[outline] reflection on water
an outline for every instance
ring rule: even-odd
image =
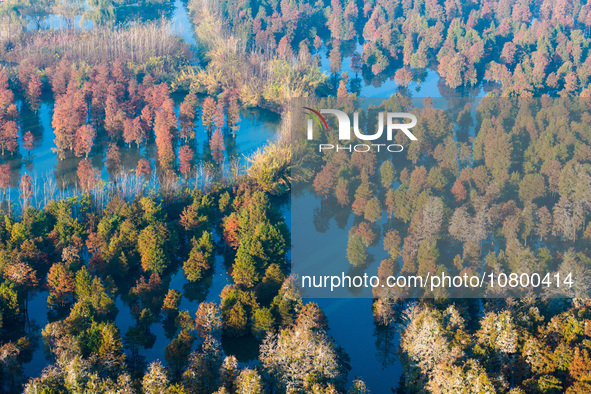
[[[382,332],[376,333],[376,328],[372,314],[372,299],[306,299],[317,303],[327,316],[329,331],[337,344],[341,346],[350,357],[351,370],[349,376],[349,383],[356,378],[362,378],[372,393],[390,393],[392,388],[396,388],[403,371],[397,356],[399,338],[391,327],[388,331],[387,336]]]
[[[374,323],[371,298],[304,298],[304,302],[314,302],[318,304],[327,317],[329,333],[334,339],[336,343],[342,347],[350,358],[349,384],[356,378],[362,378],[373,393],[390,393],[392,388],[396,388],[403,371],[402,366],[398,359],[399,336],[394,327],[387,328],[377,327]],[[280,211],[287,223],[291,226],[293,199],[280,206]],[[341,231],[333,222],[330,231]],[[316,200],[307,195],[299,198]],[[380,248],[376,248],[374,253],[378,253]],[[318,201],[309,201],[313,203]]]
[[[329,333],[338,345],[342,346],[351,359],[350,382],[359,377],[364,380],[372,392],[388,393],[392,387],[396,387],[402,373],[402,367],[398,359],[398,348],[399,338],[394,328],[383,328],[375,325],[372,310],[371,289],[335,289],[335,293],[342,290],[345,294],[335,294],[333,298],[305,298],[305,302],[316,302],[325,313],[328,321]],[[306,266],[318,276],[334,274],[324,262],[342,259],[341,251],[347,248],[347,233],[355,218],[350,209],[339,217],[340,212],[326,211],[329,206],[307,191],[292,197],[291,207],[295,212],[282,210],[292,230],[292,242],[298,242],[293,229],[292,212],[294,220],[302,219],[298,226],[298,233],[315,234],[306,238],[307,250],[314,251],[309,258],[303,259],[299,256],[297,270],[301,276]],[[377,274],[379,263],[386,256],[381,244],[369,247],[369,252],[373,257],[368,266],[363,268],[369,275]],[[315,212],[313,221],[307,223],[305,217],[310,216],[309,212]],[[374,228],[378,231],[385,220],[383,217]],[[347,294],[347,292],[362,292],[362,294]],[[366,298],[335,298],[335,297],[364,297]],[[298,214],[300,209],[308,215]],[[346,275],[357,275],[347,271]],[[303,230],[303,221],[307,227]],[[349,267],[348,261],[345,266]]]
[[[232,282],[227,272],[224,257],[218,254],[215,258],[215,262],[211,274],[202,282],[200,295],[194,298],[195,292],[190,290],[192,285],[186,280],[180,267],[167,278],[162,278],[164,285],[170,279],[169,288],[179,291],[183,296],[179,307],[179,311],[187,311],[194,317],[200,302],[220,302],[220,293],[225,286]],[[166,347],[174,337],[178,331],[172,322],[164,318],[150,325],[146,346],[135,349],[126,348],[127,359],[136,362],[148,363],[158,360],[164,361],[164,352]],[[49,362],[45,356],[41,335],[41,329],[48,323],[47,290],[35,295],[29,302],[28,306],[31,322],[34,327],[33,334],[39,338],[36,344],[31,361],[23,364],[25,375],[29,377],[38,377]],[[258,342],[252,338],[223,338],[224,350],[229,354],[235,354],[241,362],[250,364],[258,357]],[[120,295],[114,300],[118,311],[115,319],[115,323],[119,330],[122,337],[137,325],[133,315],[129,303]],[[214,236],[216,243],[220,241],[219,236]],[[198,348],[198,340],[193,347]],[[244,348],[243,343],[249,344]]]
[[[172,34],[192,45],[197,43],[193,30],[193,26],[190,21],[186,5],[183,0],[175,0],[171,7],[170,3],[159,4],[158,6],[153,5],[143,6],[136,4],[125,6],[119,6],[117,14],[117,22],[122,25],[131,24],[148,20],[156,21],[164,18],[170,21],[170,26]],[[92,31],[95,27],[95,23],[90,19],[92,16],[77,15],[71,18],[67,18],[59,14],[48,14],[35,17],[29,17],[26,26],[26,31],[47,30],[58,30],[74,29],[85,31]],[[86,6],[85,12],[92,11]]]
[[[34,347],[31,361],[23,364],[25,377],[35,377],[40,376],[41,372],[49,363],[45,356],[43,341],[41,337],[41,330],[48,322],[48,312],[47,303],[48,291],[41,291],[33,296],[28,302],[28,310],[31,327],[35,328],[29,335],[29,337],[33,337],[37,339],[31,343]]]
[[[406,87],[399,86],[394,79],[394,70],[376,76],[366,70],[359,72],[354,71],[352,65],[353,52],[362,55],[364,46],[358,42],[344,43],[343,57],[341,63],[340,73],[347,72],[349,79],[349,89],[351,93],[355,92],[360,97],[389,97],[394,94],[399,93],[407,96],[422,97],[448,97],[461,96],[484,97],[489,89],[489,85],[482,83],[476,87],[464,89],[450,89],[446,87],[444,82],[435,70],[429,69],[413,69],[413,82]],[[339,83],[338,75],[332,74],[330,64],[330,50],[325,44],[319,51],[320,69],[330,76],[329,80],[335,92]]]
[[[43,30],[62,30],[72,28],[83,30],[91,30],[95,27],[91,20],[85,20],[82,15],[78,15],[69,20],[63,16],[58,14],[49,14],[37,23],[37,21],[29,21],[27,28],[28,31],[32,31],[40,29]]]

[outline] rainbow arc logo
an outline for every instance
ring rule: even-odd
[[[325,132],[329,131],[328,130],[328,126],[326,121],[324,117],[317,111],[311,108],[307,107],[302,107],[309,112],[306,113],[320,126],[320,128]],[[313,139],[312,131],[311,127],[308,127],[308,139]]]

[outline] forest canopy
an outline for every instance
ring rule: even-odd
[[[35,393],[321,393],[420,392],[589,393],[591,320],[588,290],[591,238],[591,134],[589,127],[591,5],[583,1],[525,0],[318,0],[180,1],[148,0],[4,0],[0,8],[0,391]],[[354,316],[360,331],[344,332],[335,310],[302,294],[290,265],[292,245],[299,240],[290,223],[289,193],[319,204],[309,219],[317,237],[336,228],[344,235],[342,263],[353,273],[371,267],[380,278],[395,275],[531,271],[574,272],[581,285],[564,293],[499,293],[485,288],[488,299],[454,299],[445,291],[420,294],[375,288],[362,313]],[[289,106],[301,98],[351,113],[365,93],[378,91],[388,95],[361,117],[362,127],[372,128],[377,111],[412,112],[419,120],[414,143],[396,135],[405,152],[399,156],[337,152],[321,155],[303,140],[293,140],[289,127],[306,124]],[[43,182],[33,175],[49,161],[49,180]],[[350,347],[369,343],[362,360]],[[442,96],[416,104],[417,94]],[[358,377],[359,363],[373,371]],[[487,96],[481,100],[463,100],[461,96]]]

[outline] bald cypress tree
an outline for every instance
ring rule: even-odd
[[[202,279],[205,272],[210,269],[213,263],[213,245],[211,233],[205,230],[199,239],[193,238],[192,241],[192,248],[188,260],[184,263],[183,268],[184,273],[187,280],[194,282]]]
[[[349,263],[355,267],[362,266],[367,263],[369,256],[365,245],[362,238],[358,235],[354,234],[349,236],[347,251],[347,256]]]

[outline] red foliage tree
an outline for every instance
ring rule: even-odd
[[[111,74],[113,81],[113,85],[115,92],[118,97],[122,97],[125,93],[125,88],[129,83],[129,71],[125,65],[119,59],[112,63]]]
[[[221,132],[224,126],[225,122],[224,104],[220,101],[217,105],[215,111],[215,116],[214,123],[216,131],[220,131]]]
[[[138,177],[142,177],[146,180],[149,180],[151,176],[151,167],[150,162],[146,159],[140,159],[137,166],[136,170],[136,174]]]
[[[79,184],[82,189],[86,191],[93,188],[97,184],[99,175],[98,169],[92,167],[91,163],[88,159],[84,159],[78,164],[77,171],[77,175],[79,180]]]
[[[209,133],[213,127],[216,113],[216,105],[215,100],[211,97],[206,97],[203,102],[202,111],[202,119],[203,125],[207,132]]]
[[[214,160],[218,163],[222,161],[224,156],[223,151],[225,150],[224,139],[222,134],[220,130],[216,130],[213,134],[210,140],[210,147],[212,156]]]
[[[30,152],[34,147],[34,138],[31,132],[29,131],[28,131],[24,134],[23,139],[23,145],[26,150],[27,148],[29,155],[30,153]]]
[[[77,157],[85,156],[87,158],[93,147],[96,134],[95,129],[90,125],[84,125],[78,129],[75,134],[75,141],[74,150]]]
[[[456,202],[459,203],[463,202],[467,197],[467,191],[463,183],[460,179],[457,179],[454,184],[451,190],[451,191],[454,196]]]
[[[147,127],[146,123],[142,119],[141,115],[131,119],[126,119],[124,123],[124,128],[123,135],[125,143],[129,145],[135,142],[139,149],[140,144],[144,142],[147,138]]]
[[[18,124],[14,121],[7,121],[2,124],[0,131],[0,148],[3,156],[6,151],[15,152],[18,148]]]
[[[70,61],[65,57],[61,59],[59,64],[53,72],[48,73],[49,75],[50,83],[55,97],[61,96],[67,93],[67,89],[69,88],[68,83],[71,78],[72,68]]]
[[[313,44],[315,49],[318,50],[322,47],[322,40],[317,34],[314,38],[314,42]]]
[[[140,94],[139,90],[139,86],[135,78],[131,78],[127,89],[128,95],[128,100],[127,105],[128,113],[136,114],[141,110],[143,103],[143,98]]]
[[[336,73],[340,71],[341,67],[342,57],[340,49],[341,43],[339,40],[334,40],[332,46],[329,59],[330,59],[330,68],[331,72]]]
[[[106,102],[104,127],[108,134],[111,141],[118,141],[122,137],[124,128],[124,124],[126,117],[126,115],[116,95],[110,92],[107,97]]]
[[[328,198],[331,194],[336,185],[337,181],[337,177],[338,165],[331,163],[329,163],[317,174],[314,180],[313,184],[315,192],[322,196],[324,198]]]
[[[192,167],[191,163],[194,157],[194,152],[188,145],[184,145],[180,148],[179,152],[180,170],[182,174],[186,177],[190,172]]]
[[[4,71],[0,69],[0,122],[5,122],[11,120],[16,120],[18,114],[18,110],[14,102],[14,94],[9,88],[8,82],[8,78]]]
[[[363,31],[363,37],[367,40],[372,41],[376,41],[381,38],[380,31],[379,27],[386,23],[385,15],[382,7],[375,7],[372,12],[371,16],[365,25]]]
[[[357,5],[355,1],[349,1],[347,4],[344,12],[344,16],[345,20],[354,22],[355,21],[356,21],[359,14],[359,11]]]
[[[3,69],[0,69],[0,88],[1,90],[5,90],[9,88],[8,79],[8,77]]]
[[[14,102],[14,96],[10,90],[0,90],[0,122],[4,123],[5,122],[13,120],[17,120],[16,119],[18,115],[18,110]]]
[[[52,126],[54,130],[56,149],[60,160],[64,158],[66,149],[72,151],[74,148],[75,133],[85,122],[87,109],[84,95],[73,83],[68,87],[67,94],[61,96],[56,100],[54,114],[52,122]]]
[[[154,110],[157,110],[162,107],[166,100],[170,99],[170,92],[167,83],[163,83],[161,84],[152,86],[151,88],[146,91],[146,95],[145,99]]]
[[[141,87],[141,91],[145,93],[144,94],[147,98],[147,93],[149,89],[151,89],[154,85],[154,79],[152,75],[150,74],[146,74],[148,75],[145,75],[142,81]]]
[[[300,42],[299,52],[298,55],[300,63],[305,64],[311,63],[312,59],[312,56],[309,49],[308,45],[308,41],[307,39],[305,40]]]
[[[195,139],[195,130],[196,110],[197,100],[195,92],[190,92],[185,98],[179,109],[180,137],[186,141],[189,139]]]
[[[120,168],[121,164],[121,154],[119,148],[116,143],[111,143],[107,152],[107,165],[110,172],[112,172]]]
[[[18,65],[18,80],[20,84],[22,91],[25,91],[31,76],[34,71],[34,68],[31,63],[24,63],[24,62]]]
[[[91,97],[91,115],[95,121],[104,121],[106,99],[110,82],[109,69],[106,63],[102,63],[91,70],[90,77],[89,86]]]
[[[342,5],[340,0],[331,0],[330,14],[328,16],[327,25],[331,33],[331,36],[335,38],[340,39],[344,30],[344,25],[343,10]]]
[[[515,62],[517,50],[518,50],[516,45],[512,42],[508,42],[504,44],[503,49],[501,55],[501,59],[504,63],[508,65],[512,65]]]
[[[32,197],[32,179],[30,175],[29,174],[25,174],[21,177],[20,184],[20,197],[22,201],[23,205],[23,207],[27,207],[29,204]]]
[[[150,107],[147,105],[142,109],[140,117],[143,123],[144,123],[145,128],[144,130],[148,130],[152,128],[154,119],[154,114]],[[145,131],[145,138],[147,138],[147,132]]]
[[[18,126],[16,122],[18,115],[18,110],[14,102],[14,93],[9,89],[8,82],[8,78],[4,71],[0,69],[0,148],[3,156],[6,150],[13,152],[18,149]]]
[[[20,64],[18,70],[18,78],[19,82],[31,109],[37,111],[39,107],[40,98],[41,92],[41,81],[34,67],[30,64]]]
[[[348,90],[347,89],[348,79],[348,75],[345,71],[344,73],[343,71],[337,92],[337,97],[340,98],[344,98],[349,96]]]
[[[280,58],[287,60],[291,59],[293,56],[293,52],[291,47],[291,43],[289,37],[286,35],[280,39],[277,49],[277,52]]]
[[[239,234],[240,228],[238,218],[235,214],[231,214],[231,215],[225,218],[223,222],[224,223],[223,236],[224,240],[228,246],[234,249],[238,248],[240,244]]]
[[[125,143],[129,146],[133,141],[134,143],[134,122],[136,118],[132,119],[128,118],[124,120],[123,138]]]
[[[7,164],[4,164],[0,165],[0,188],[2,188],[5,194],[5,190],[9,187],[10,187],[11,177],[11,170],[9,165]]]
[[[158,156],[160,164],[163,168],[170,168],[174,161],[175,156],[173,146],[172,144],[174,136],[173,131],[176,127],[176,117],[174,111],[174,104],[170,98],[165,101],[160,109],[156,113],[154,124],[154,128],[156,139],[156,143],[158,151]]]
[[[397,84],[398,84],[405,87],[409,85],[412,81],[412,74],[409,70],[405,68],[400,68],[402,69],[397,70],[394,77]]]
[[[41,90],[42,84],[39,76],[37,73],[33,73],[30,78],[27,86],[26,93],[26,97],[30,107],[33,111],[37,112],[39,108],[40,102]]]
[[[64,263],[56,263],[51,266],[48,274],[47,285],[49,289],[50,295],[48,303],[52,305],[63,306],[70,304],[72,301],[75,288],[74,275],[69,271]]]

